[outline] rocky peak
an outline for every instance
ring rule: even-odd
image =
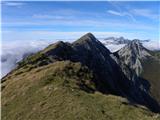
[[[124,47],[118,51],[118,54],[121,60],[128,66],[130,66],[131,69],[135,70],[136,74],[139,75],[142,71],[142,66],[141,62],[148,57],[151,56],[149,52],[149,50],[148,50],[144,47],[143,47],[141,42],[140,41],[140,40],[135,39],[133,40]]]
[[[131,42],[130,40],[123,37],[109,37],[105,39],[104,39],[106,43],[120,44],[127,44]]]
[[[140,40],[135,39],[133,40],[124,47],[118,51],[119,55],[129,57],[133,57],[133,58],[137,57],[141,59],[141,58],[145,58],[146,56],[150,56],[150,55],[147,49],[143,47],[141,42],[140,41]]]
[[[120,40],[124,40],[125,38],[121,36],[122,37],[119,37]]]
[[[131,41],[128,45],[128,46],[130,49],[134,49],[135,50],[139,48],[144,49],[144,47],[143,47],[141,42],[139,41],[141,40],[135,39]]]
[[[97,41],[97,40],[93,34],[92,33],[88,33],[84,35],[73,43],[75,44],[80,43],[78,44],[83,44],[87,42],[93,42]]]
[[[110,54],[110,51],[99,41],[98,40],[92,33],[88,33],[86,34],[74,42],[72,43],[72,47],[75,49],[77,49],[81,51],[82,52],[84,52],[89,51],[93,53],[96,52],[95,54],[98,53],[106,54]]]
[[[103,39],[105,40],[115,40],[117,38],[113,37],[109,37],[107,38]]]

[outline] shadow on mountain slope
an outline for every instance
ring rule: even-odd
[[[139,79],[135,81],[130,80],[124,73],[124,72],[118,63],[111,57],[112,53],[101,43],[90,33],[88,33],[76,41],[71,44],[69,43],[59,42],[55,44],[49,46],[45,49],[33,55],[28,57],[19,63],[19,65],[14,71],[18,70],[23,69],[24,71],[17,74],[21,74],[24,72],[28,72],[32,70],[33,69],[48,65],[57,61],[64,61],[68,60],[74,63],[79,62],[83,65],[81,66],[85,66],[93,73],[93,77],[91,81],[95,84],[95,88],[91,90],[94,91],[98,91],[105,94],[112,94],[125,97],[126,98],[134,104],[139,104],[144,105],[154,112],[160,112],[160,108],[158,104],[150,95],[148,91],[144,91],[143,89],[140,89],[141,86],[150,89],[149,86],[150,86],[148,82],[147,81],[143,79]],[[83,84],[79,84],[81,89],[82,88],[87,92],[88,92],[88,88]],[[1,81],[5,81],[9,75],[8,76]],[[129,71],[131,70],[126,70]]]

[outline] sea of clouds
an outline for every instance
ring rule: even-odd
[[[48,41],[27,41],[29,42],[25,41],[16,41],[12,42],[3,42],[1,46],[1,54],[0,52],[1,58],[1,77],[3,77],[4,76],[14,68],[16,67],[17,62],[18,62],[23,59],[23,58],[29,54],[34,53],[44,48],[50,44],[52,42]]]
[[[5,76],[8,73],[13,69],[16,67],[17,63],[21,60],[26,56],[32,53],[34,53],[43,49],[48,46],[48,45],[57,41],[59,40],[50,41],[48,40],[37,40],[35,41],[21,41],[7,42],[3,42],[1,46],[1,54],[0,52],[1,60],[1,65],[0,63],[1,71],[1,77]],[[160,43],[156,41],[151,41],[147,42],[144,42],[143,45],[147,48],[151,50],[160,50]],[[124,44],[118,44],[120,45],[115,44],[111,43],[113,44],[106,44],[105,46],[112,52],[114,52],[118,50],[124,46],[126,45]],[[68,40],[63,40],[66,41]]]

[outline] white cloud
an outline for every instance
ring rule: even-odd
[[[96,37],[104,37],[113,36],[117,37],[124,36],[125,38],[136,39],[152,39],[152,34],[145,33],[141,32],[111,32],[103,32],[89,31],[73,32],[54,32],[54,29],[53,31],[35,30],[33,31],[2,31],[2,40],[5,41],[15,41],[20,40],[24,41],[39,40],[48,40],[65,39],[69,39],[69,40],[78,38],[79,37],[88,32],[92,32]],[[158,40],[158,38],[156,39],[155,37],[155,40]]]
[[[59,15],[45,14],[35,14],[31,17],[38,19],[46,19],[59,20],[69,20],[75,18],[72,16],[67,16]]]
[[[144,44],[142,45],[148,49],[153,50],[160,50],[160,41],[155,41],[152,40],[152,41],[142,43]]]
[[[78,21],[81,17],[82,16],[84,18],[92,17],[92,18],[105,16],[105,14],[103,13],[87,11],[88,12],[73,9],[65,8],[60,8],[58,9],[54,9],[50,11],[46,12],[48,13],[42,14],[33,14],[32,18],[33,16],[33,18],[48,19],[52,19],[56,18],[60,19],[64,18],[62,19],[68,19],[72,20],[73,19],[78,19]]]
[[[36,52],[42,49],[51,43],[51,41],[28,41],[30,42],[22,41],[16,41],[12,42],[3,42],[2,47],[1,45],[2,49],[1,49],[2,51],[0,55],[1,57],[1,77],[2,77],[12,70],[12,69],[16,67],[17,62],[18,62],[24,58],[24,56],[25,56],[32,53]]]
[[[15,1],[17,2],[15,2],[11,1],[13,2],[9,1],[5,1],[7,2],[3,2],[4,5],[12,7],[18,7],[24,5],[24,3],[20,2]]]
[[[108,10],[107,12],[113,15],[120,16],[126,16],[130,18],[131,20],[135,22],[136,20],[132,14],[128,12],[121,12],[112,10]]]
[[[121,13],[116,11],[110,10],[106,11],[111,14],[121,16],[125,16]]]
[[[18,41],[16,40],[21,41],[19,40],[24,41],[41,40],[50,40],[63,39],[67,40],[67,39],[69,40],[78,38],[88,32],[92,32],[96,37],[100,37],[115,36],[120,37],[118,36],[125,35],[123,36],[128,35],[133,35],[129,33],[115,32],[95,32],[91,31],[75,32],[59,32],[38,30],[39,31],[3,31],[2,34],[2,40],[5,41]],[[128,37],[130,36],[125,36]],[[11,36],[13,37],[10,37]]]
[[[152,19],[158,19],[158,14],[152,13],[154,12],[149,9],[134,9],[130,11],[132,12],[132,14],[145,17]]]
[[[149,24],[141,23],[128,23],[124,21],[114,20],[103,20],[85,19],[75,19],[67,17],[56,16],[52,18],[52,16],[45,16],[41,15],[36,17],[47,18],[51,18],[46,20],[42,19],[38,19],[31,21],[27,20],[23,21],[2,21],[3,28],[4,27],[11,27],[15,26],[19,27],[30,26],[28,27],[33,26],[37,27],[38,26],[42,27],[49,26],[51,27],[51,25],[53,30],[54,28],[54,27],[58,25],[68,27],[72,27],[92,28],[96,29],[101,28],[105,28],[103,27],[109,28],[107,27],[115,28],[119,29],[119,28],[127,30],[127,29],[134,30],[153,30],[157,29],[157,27]],[[76,29],[78,28],[74,28]]]
[[[120,49],[125,46],[125,44],[121,44],[117,45],[118,44],[107,44],[109,45],[105,45],[111,52],[115,52],[119,50]]]

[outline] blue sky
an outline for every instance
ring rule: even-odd
[[[2,40],[5,41],[28,40],[66,39],[75,38],[79,37],[87,32],[92,32],[98,37],[121,36],[131,39],[137,38],[142,39],[146,39],[159,40],[159,34],[160,10],[158,9],[160,6],[160,2],[156,1],[152,2],[147,2],[143,1],[139,2],[114,2],[110,1],[110,2],[105,1],[97,2],[94,1],[90,2],[57,2],[53,1],[43,2],[9,2],[5,1],[7,2],[2,2]]]

